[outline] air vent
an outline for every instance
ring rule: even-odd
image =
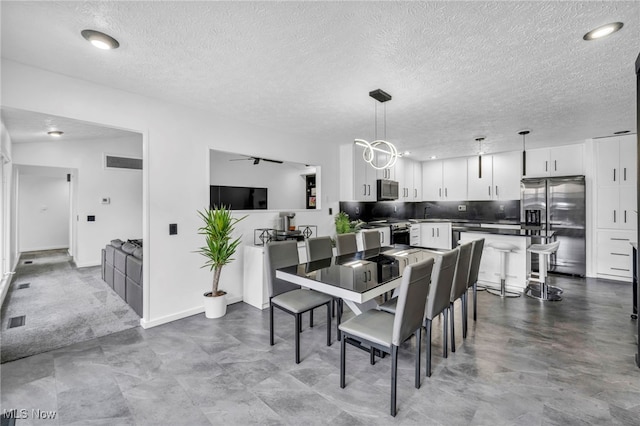
[[[138,170],[142,170],[142,159],[136,158],[118,156],[110,155],[105,155],[105,168],[110,169],[121,169]]]
[[[18,289],[21,289],[30,288],[30,283],[22,283],[24,284],[19,284]]]
[[[33,261],[31,260],[27,260],[22,263],[24,264],[33,264]]]
[[[25,325],[25,314],[21,316],[13,317],[9,319],[9,323],[8,328],[13,328],[23,326]]]

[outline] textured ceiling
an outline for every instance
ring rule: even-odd
[[[374,101],[367,92],[380,87],[394,96],[387,104],[386,136],[402,150],[411,150],[417,157],[471,155],[477,152],[476,135],[487,136],[483,148],[487,153],[521,148],[522,140],[517,131],[523,128],[533,129],[526,142],[529,147],[571,143],[624,130],[635,132],[635,84],[634,63],[640,47],[640,2],[243,2],[75,2],[1,2],[2,56],[12,60],[121,89],[203,109],[297,135],[324,138],[328,144],[348,143],[355,138],[374,139]],[[121,47],[113,52],[94,49],[79,34],[85,28],[105,31],[119,40]],[[622,30],[605,39],[587,42],[581,37],[596,26],[615,21],[625,22]],[[379,122],[383,122],[382,109],[378,110]],[[378,137],[385,132],[379,124]]]

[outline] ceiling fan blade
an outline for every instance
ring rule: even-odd
[[[281,164],[284,162],[279,160],[274,160],[270,159],[262,158],[263,161],[271,162],[274,163]]]

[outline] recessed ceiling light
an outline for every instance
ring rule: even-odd
[[[55,130],[56,131],[51,131],[47,132],[47,134],[53,137],[60,137],[62,136],[64,132]]]
[[[115,49],[119,47],[119,42],[112,37],[99,31],[91,30],[86,29],[86,30],[81,31],[82,36],[94,46],[101,49],[106,50]]]
[[[404,151],[403,155],[406,156],[412,155],[411,154],[411,152],[409,151]]]
[[[590,31],[583,36],[583,40],[592,40],[602,38],[607,36],[615,32],[620,30],[623,26],[623,22],[616,22],[607,24]]]
[[[438,158],[436,157],[438,156],[433,155],[429,158],[434,159]]]
[[[623,130],[625,131],[619,131],[613,133],[616,135],[625,134],[631,132],[628,130]]]

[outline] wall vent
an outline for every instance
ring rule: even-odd
[[[121,169],[138,170],[142,170],[143,163],[142,159],[136,158],[127,157],[111,155],[105,154],[105,168],[110,169]]]

